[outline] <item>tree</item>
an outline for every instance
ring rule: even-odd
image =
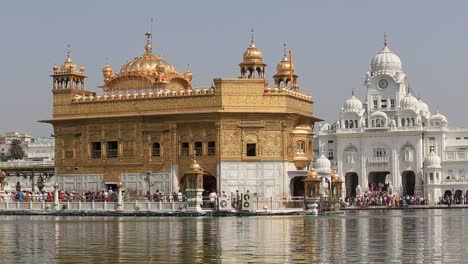
[[[14,159],[23,159],[23,158],[25,155],[25,153],[21,144],[21,141],[18,139],[13,139],[11,143],[10,152],[11,158]]]

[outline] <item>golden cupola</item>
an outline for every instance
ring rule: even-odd
[[[189,82],[191,82],[193,77],[191,72],[188,68],[184,74],[184,78]]]
[[[243,56],[243,62],[239,64],[241,71],[241,78],[248,78],[250,79],[254,78],[259,79],[264,79],[265,69],[266,65],[263,60],[263,56],[262,53],[255,45],[253,34],[253,30],[251,30],[251,41],[250,45],[244,53]]]
[[[175,90],[190,89],[191,85],[189,81],[170,64],[164,60],[159,56],[153,54],[152,34],[148,32],[145,34],[147,38],[147,42],[145,46],[145,53],[131,60],[121,67],[120,71],[113,74],[105,66],[103,69],[103,73],[105,84],[101,87],[105,90],[123,90],[134,89],[161,88]]]
[[[145,53],[140,56],[135,58],[127,63],[121,68],[120,73],[137,73],[145,75],[154,75],[157,71],[158,64],[164,67],[164,74],[178,73],[173,66],[165,61],[159,56],[153,54],[152,50],[152,41],[151,43],[152,36],[150,32],[146,33],[147,38],[147,42],[145,46]]]
[[[106,65],[103,67],[102,71],[104,79],[105,80],[107,81],[112,75],[112,69],[108,64],[107,62]]]
[[[289,55],[290,58],[288,59],[286,51],[286,44],[284,44],[284,51],[283,58],[278,64],[276,68],[276,74],[273,76],[274,80],[275,86],[280,88],[284,87],[288,87],[292,89],[296,89],[297,87],[297,80],[298,76],[294,73],[295,69],[294,65],[292,62],[292,52],[290,49]]]
[[[77,66],[72,60],[71,56],[70,45],[68,45],[67,54],[66,60],[64,62],[60,67],[60,68],[55,64],[54,63],[53,69],[53,73],[56,74],[69,74],[84,75],[84,71],[85,71],[84,67],[82,65],[79,69]]]
[[[85,66],[78,67],[72,60],[71,56],[70,45],[68,45],[66,59],[63,64],[59,68],[55,63],[52,68],[53,72],[52,76],[53,78],[53,89],[77,89],[84,90],[84,82],[86,77],[85,74]]]

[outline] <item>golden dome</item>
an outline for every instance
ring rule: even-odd
[[[61,65],[60,71],[64,72],[71,71],[75,71],[77,68],[76,64],[73,63],[70,54],[70,52],[67,53],[67,58],[65,62]]]
[[[250,45],[244,53],[243,56],[243,64],[248,64],[255,63],[264,64],[263,60],[263,56],[261,51],[257,48],[256,47],[254,41],[253,28],[251,31],[251,41]]]
[[[187,69],[188,70],[184,73],[184,77],[187,81],[191,82],[192,80],[192,75],[191,71]]]
[[[148,38],[147,43],[145,46],[145,53],[140,56],[135,58],[123,66],[120,71],[122,73],[129,73],[138,72],[149,75],[156,74],[157,72],[157,66],[161,63],[161,69],[165,74],[169,74],[173,73],[178,74],[174,67],[160,57],[153,54],[152,52],[151,35],[150,33],[146,33]]]
[[[263,64],[263,56],[261,52],[258,48],[256,48],[255,44],[252,42],[243,55],[243,63],[259,63]]]
[[[112,73],[112,68],[106,63],[107,64],[103,67],[102,72],[105,79],[109,79],[107,78],[111,77]]]
[[[290,62],[286,56],[284,56],[284,58],[278,63],[277,68],[277,75],[289,75],[290,73],[291,67],[291,63]],[[294,67],[294,65],[292,65],[293,69]]]
[[[332,182],[340,182],[341,180],[341,178],[337,172],[336,168],[337,167],[333,168],[333,173],[332,171],[331,178]]]
[[[314,170],[316,169],[312,168],[308,171],[307,176],[308,178],[313,179],[317,179],[318,177],[318,173]]]

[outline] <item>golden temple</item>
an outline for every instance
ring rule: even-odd
[[[157,190],[167,193],[183,188],[184,172],[188,170],[194,157],[205,172],[203,183],[205,189],[229,192],[249,190],[260,195],[291,195],[300,193],[298,177],[304,178],[307,174],[307,166],[312,159],[312,131],[315,122],[319,120],[313,116],[312,97],[298,86],[291,51],[288,58],[285,48],[283,59],[278,63],[274,77],[274,85],[270,86],[265,78],[265,65],[262,53],[256,46],[252,35],[251,43],[244,53],[239,78],[214,78],[212,88],[192,88],[192,72],[179,73],[170,63],[153,54],[152,33],[146,33],[147,38],[144,53],[127,63],[116,73],[107,63],[102,70],[104,81],[101,94],[85,88],[85,68],[76,66],[68,49],[66,61],[60,67],[53,65],[53,119],[43,121],[54,126],[56,179],[64,189],[77,190],[100,189],[105,185],[114,185],[121,179],[127,188],[138,193]]]

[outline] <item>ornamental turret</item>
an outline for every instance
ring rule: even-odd
[[[261,51],[255,46],[253,31],[253,28],[251,31],[251,41],[250,45],[244,53],[243,56],[243,61],[239,64],[241,73],[241,78],[258,79],[264,79],[265,75],[265,69],[266,65],[263,60],[263,56]]]
[[[59,68],[55,63],[52,69],[53,71],[52,78],[53,76],[53,89],[79,89],[84,90],[84,81],[86,77],[85,75],[85,69],[82,65],[79,69],[77,66],[72,60],[71,56],[70,45],[68,45],[66,61]]]
[[[286,48],[286,44],[284,44],[284,51],[283,58],[278,64],[276,68],[276,74],[273,76],[274,80],[275,87],[281,88],[286,87],[287,87],[291,89],[297,89],[297,80],[298,76],[294,73],[294,65],[292,62],[292,52],[290,49],[289,54],[289,59],[287,56]]]

